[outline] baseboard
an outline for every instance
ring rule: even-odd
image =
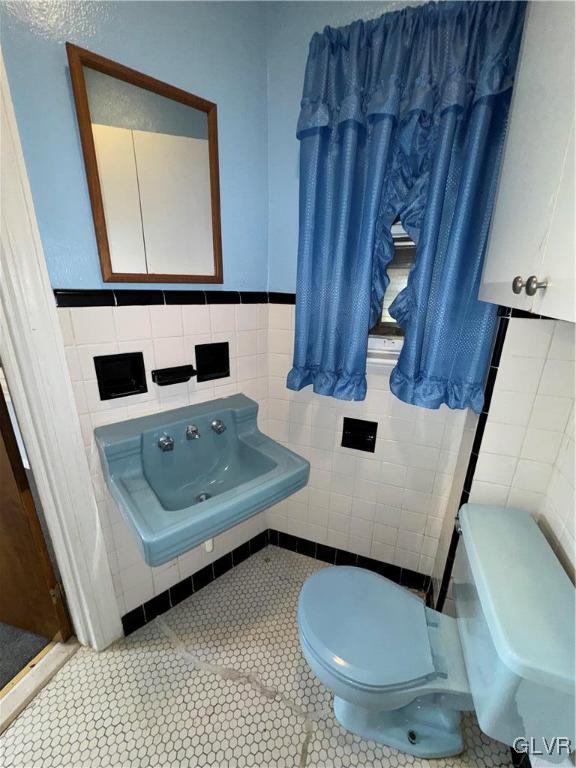
[[[122,616],[123,634],[127,636],[184,600],[270,544],[335,565],[351,565],[374,571],[405,587],[424,593],[427,606],[433,606],[433,586],[431,577],[406,568],[400,567],[271,529],[267,529],[251,539],[207,566]]]

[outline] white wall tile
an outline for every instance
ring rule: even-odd
[[[562,397],[574,397],[574,365],[572,361],[562,360],[548,360],[542,375],[538,390],[538,394]]]
[[[183,333],[193,337],[198,337],[211,333],[210,320],[210,310],[208,305],[183,305],[181,309],[182,313]]]
[[[83,307],[70,310],[75,343],[76,345],[87,344],[96,344],[116,341],[116,336],[113,318],[113,309],[110,307]]]

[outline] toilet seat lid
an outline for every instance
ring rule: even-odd
[[[355,567],[339,566],[320,570],[307,579],[301,591],[298,610],[299,626],[303,636],[320,661],[338,675],[363,686],[382,688],[415,682],[430,677],[435,672],[428,634],[424,603],[414,594],[376,573]]]

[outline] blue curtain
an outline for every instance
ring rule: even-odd
[[[524,2],[442,2],[407,8],[368,22],[359,21],[341,29],[328,28],[311,39],[297,134],[300,141],[300,217],[294,362],[286,385],[295,391],[311,384],[315,392],[349,400],[363,400],[366,393],[366,364],[368,331],[377,320],[388,283],[386,267],[394,254],[390,227],[398,215],[416,245],[416,260],[405,289],[395,300],[390,311],[405,332],[405,343],[389,383],[394,394],[406,402],[435,409],[444,403],[453,408],[482,408],[484,382],[493,340],[496,307],[476,300],[495,192],[525,9]]]

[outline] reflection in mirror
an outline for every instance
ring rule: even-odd
[[[222,282],[221,271],[215,105],[69,45],[70,62],[104,280]],[[80,59],[80,76],[74,71],[71,53]],[[83,129],[83,113],[89,118],[89,137]],[[90,163],[91,147],[94,163]],[[90,178],[95,169],[97,178]]]

